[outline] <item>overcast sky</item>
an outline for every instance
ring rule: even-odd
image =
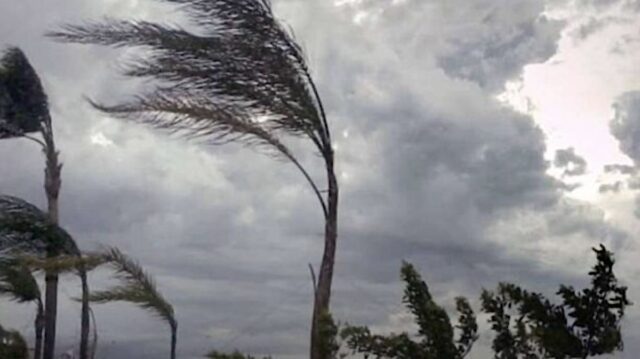
[[[618,275],[628,287],[631,300],[639,303],[640,248],[636,237],[640,230],[640,173],[640,0],[274,0],[274,12],[295,30],[320,89],[335,137],[341,188],[339,243],[332,308],[337,320],[372,326],[382,331],[411,329],[411,319],[401,305],[400,263],[404,258],[417,265],[439,302],[452,309],[454,296],[467,295],[478,310],[480,288],[492,288],[500,281],[511,281],[551,295],[560,283],[582,286],[594,258],[589,248],[602,242],[616,253]],[[39,0],[0,1],[0,46],[20,45],[40,74],[50,98],[58,144],[64,164],[60,219],[84,250],[113,244],[137,259],[156,277],[159,286],[175,307],[180,325],[178,357],[199,358],[210,349],[247,351],[282,358],[305,358],[313,295],[306,263],[318,263],[322,246],[322,211],[296,168],[241,146],[209,147],[183,142],[94,112],[83,100],[84,95],[105,99],[124,98],[134,86],[117,76],[117,61],[127,54],[102,48],[51,43],[41,36],[58,24],[111,16],[179,21],[180,13],[153,0],[69,0],[50,2]],[[99,358],[156,358],[168,355],[169,329],[130,304],[95,306],[100,337]],[[29,142],[11,139],[0,143],[0,193],[17,195],[43,206],[41,152]],[[65,278],[60,291],[59,325],[60,351],[74,348],[79,334],[79,306],[69,299],[79,292],[76,278]],[[1,302],[1,323],[31,336],[34,308]],[[640,351],[640,307],[630,308],[624,324],[625,352],[615,357],[635,359]],[[322,164],[308,145],[293,144],[311,173],[322,181]],[[491,336],[484,333],[470,358],[488,359]],[[92,288],[108,286],[107,273],[93,274]]]

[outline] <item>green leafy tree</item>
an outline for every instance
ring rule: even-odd
[[[319,93],[307,67],[303,53],[290,32],[275,19],[269,0],[159,0],[178,5],[199,28],[196,33],[177,26],[143,21],[129,21],[109,20],[102,23],[67,26],[48,35],[58,41],[111,46],[144,48],[143,56],[126,64],[125,76],[155,80],[157,87],[136,96],[129,102],[113,105],[92,102],[99,109],[109,114],[215,143],[237,142],[266,149],[272,153],[293,163],[307,180],[319,201],[325,220],[324,248],[315,295],[311,335],[311,359],[322,359],[318,324],[322,314],[329,311],[337,239],[338,183],[334,168],[334,152],[326,116]],[[313,145],[325,163],[327,190],[322,190],[301,164],[298,158],[280,139],[286,136],[305,138]]]
[[[626,293],[627,288],[619,285],[613,271],[614,262],[613,255],[603,246],[593,249],[596,255],[597,263],[589,273],[591,280],[591,287],[578,292],[570,286],[561,286],[557,293],[563,300],[558,304],[553,303],[541,294],[528,291],[513,284],[501,283],[495,291],[482,291],[482,306],[484,311],[491,315],[489,320],[492,329],[496,334],[493,344],[496,359],[583,358],[610,353],[622,349],[621,323],[625,309],[629,304]]]
[[[0,139],[13,138],[26,138],[40,145],[45,156],[45,165],[44,187],[47,198],[48,210],[47,214],[52,224],[57,224],[59,220],[58,209],[59,194],[61,185],[61,172],[62,166],[59,161],[59,154],[56,148],[53,133],[52,121],[49,111],[48,100],[38,76],[25,55],[19,48],[12,47],[5,50],[4,54],[0,60]],[[58,275],[54,273],[46,273],[45,278],[46,285],[45,292],[45,333],[43,359],[53,359],[55,351],[58,287]],[[80,274],[82,284],[83,296],[81,324],[80,359],[87,359],[87,351],[89,327],[88,286],[86,275],[81,269]],[[41,140],[33,136],[37,132],[41,134]],[[54,256],[52,252],[48,255]]]
[[[150,275],[136,262],[116,248],[111,248],[102,255],[103,261],[111,266],[115,272],[116,277],[122,284],[106,290],[93,292],[90,297],[90,301],[98,303],[105,303],[119,301],[130,302],[152,313],[168,323],[171,331],[171,359],[175,359],[176,355],[176,351],[177,333],[178,325],[172,305],[166,300],[158,290],[154,281]]]
[[[406,284],[404,294],[404,302],[409,310],[413,315],[419,328],[418,337],[419,341],[415,341],[408,333],[385,335],[375,335],[366,327],[347,326],[341,331],[341,335],[347,347],[355,353],[370,355],[380,358],[415,359],[419,358],[432,359],[449,358],[453,359],[462,358],[468,354],[477,338],[478,328],[474,313],[466,299],[462,298],[456,298],[456,307],[460,314],[457,327],[459,334],[457,338],[454,333],[454,328],[446,311],[433,300],[426,282],[422,280],[420,275],[411,264],[405,262],[402,267],[402,279]]]

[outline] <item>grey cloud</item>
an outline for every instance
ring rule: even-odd
[[[351,23],[351,12],[320,1],[278,1],[274,3],[302,40],[328,110],[337,149],[341,182],[340,242],[336,269],[334,310],[338,319],[367,324],[385,325],[389,311],[399,310],[401,293],[398,271],[403,258],[419,265],[440,299],[453,293],[476,297],[481,286],[494,287],[497,278],[542,288],[575,279],[584,266],[571,263],[547,268],[543,261],[553,254],[541,248],[576,236],[585,247],[602,238],[625,243],[625,236],[609,226],[599,211],[563,200],[562,184],[547,175],[544,135],[530,118],[501,107],[492,95],[505,80],[517,75],[526,63],[545,59],[554,51],[559,24],[541,19],[543,1],[484,1],[475,4],[444,2],[434,7],[416,0],[390,6],[388,1],[364,1],[352,10],[381,11],[378,20],[358,26]],[[214,147],[196,146],[117,121],[102,118],[81,102],[84,93],[100,98],[124,96],[132,86],[115,78],[113,61],[124,55],[100,48],[54,45],[39,38],[49,24],[111,15],[170,16],[144,2],[68,2],[48,12],[36,0],[28,0],[15,7],[2,2],[0,14],[12,14],[0,29],[22,28],[0,40],[25,46],[49,89],[64,163],[61,219],[86,250],[116,244],[143,263],[175,306],[180,323],[179,350],[182,358],[197,358],[209,349],[246,349],[256,354],[272,354],[280,358],[299,358],[305,354],[312,297],[307,263],[319,261],[322,232],[321,213],[315,200],[294,168],[238,146]],[[97,308],[104,357],[156,357],[166,352],[166,329],[133,307],[104,305]],[[41,203],[41,158],[37,148],[18,140],[0,143],[0,155],[13,161],[0,161],[0,190]],[[74,304],[61,298],[61,338],[72,344],[77,330]],[[292,144],[315,177],[322,178],[322,169],[308,146],[293,140]],[[29,321],[2,305],[1,315],[16,326]],[[35,6],[43,9],[36,22],[18,24]],[[93,287],[100,288],[109,283],[102,272],[93,275]],[[66,281],[64,299],[77,293],[77,285]],[[554,260],[581,258],[570,251],[557,254]],[[101,134],[113,144],[94,144],[90,137]],[[466,71],[471,74],[468,82],[459,78]],[[454,64],[445,72],[439,65],[447,63]],[[527,231],[530,222],[542,225]]]
[[[630,180],[627,181],[627,185],[629,189],[636,190],[640,189],[640,178],[635,176],[628,179]]]
[[[610,123],[610,130],[612,134],[619,142],[620,149],[627,155],[637,163],[640,159],[640,91],[625,93],[619,97],[613,107],[615,111],[614,116]]]
[[[601,193],[607,193],[611,192],[615,193],[619,193],[622,188],[623,181],[617,181],[616,182],[609,184],[604,184],[600,185],[598,191]]]
[[[585,174],[587,169],[587,163],[584,158],[575,153],[575,148],[568,148],[566,149],[561,149],[556,151],[554,161],[554,166],[564,169],[564,175],[569,176],[577,176]]]
[[[544,62],[554,54],[562,25],[544,17],[525,19],[523,23],[513,24],[508,24],[506,28],[501,30],[506,32],[507,36],[496,38],[476,38],[472,37],[458,40],[454,52],[440,58],[440,64],[449,74],[474,81],[491,90],[500,90],[505,80],[518,76],[524,64]],[[492,23],[493,14],[489,14],[482,22]]]
[[[632,175],[636,173],[637,173],[637,168],[629,165],[615,164],[604,165],[604,172],[609,173],[619,173],[623,175]]]
[[[587,22],[581,25],[571,33],[576,40],[584,40],[590,36],[601,30],[607,26],[609,22],[603,19],[590,18]]]

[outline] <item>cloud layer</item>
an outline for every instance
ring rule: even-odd
[[[291,25],[306,51],[329,113],[341,174],[340,238],[333,308],[339,320],[396,329],[407,323],[401,319],[399,269],[403,258],[416,263],[442,302],[463,294],[475,299],[481,287],[493,287],[499,280],[514,281],[548,292],[561,282],[582,281],[591,261],[584,261],[591,245],[602,241],[616,251],[627,244],[629,236],[606,221],[604,213],[592,206],[566,198],[563,184],[549,175],[544,134],[531,119],[499,104],[495,97],[506,81],[518,76],[526,64],[546,61],[555,53],[564,23],[547,18],[543,0],[500,0],[428,2],[414,0],[346,2],[338,7],[328,1],[275,0],[275,11]],[[193,359],[214,348],[224,350],[240,349],[281,358],[302,358],[306,352],[312,291],[306,263],[319,261],[322,234],[321,211],[296,169],[240,146],[206,147],[171,138],[96,114],[81,100],[83,95],[109,99],[125,97],[134,87],[116,76],[116,60],[126,54],[99,48],[56,45],[43,40],[41,34],[57,24],[105,16],[171,19],[175,11],[151,1],[71,1],[53,5],[29,0],[0,4],[0,43],[22,46],[40,73],[50,96],[64,164],[61,220],[84,249],[114,244],[137,259],[156,276],[160,288],[175,305],[180,325],[179,357]],[[96,307],[103,357],[158,357],[168,351],[168,329],[126,304]],[[41,204],[41,154],[31,144],[14,140],[0,142],[0,192],[17,195]],[[77,306],[64,298],[61,304],[60,334],[64,349],[73,345],[78,331]],[[3,302],[2,321],[24,330],[33,319],[25,308],[6,310]],[[631,157],[636,156],[633,123],[617,117],[621,144]],[[306,143],[291,143],[316,178],[322,179],[322,166]],[[574,152],[564,152],[559,164],[582,163]],[[70,277],[62,289],[62,296],[77,293],[77,284]],[[95,274],[93,287],[102,287],[108,280],[104,272]],[[485,353],[488,338],[483,339],[477,352]]]

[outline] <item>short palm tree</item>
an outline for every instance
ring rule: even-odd
[[[130,302],[152,313],[168,323],[171,331],[171,359],[175,359],[176,355],[177,331],[178,325],[172,305],[166,300],[158,290],[152,277],[135,261],[127,256],[116,248],[111,248],[102,255],[103,261],[109,264],[115,272],[116,278],[120,280],[121,284],[104,291],[94,291],[90,297],[91,301],[97,303],[105,303],[117,301]]]
[[[2,258],[28,256],[45,257],[49,260],[56,260],[64,255],[83,258],[81,253],[72,237],[62,228],[52,221],[49,216],[34,205],[16,197],[0,195],[0,253]],[[88,309],[88,292],[87,270],[86,266],[82,261],[78,261],[75,268],[77,269],[82,281],[83,295],[83,303],[87,303]],[[58,275],[59,271],[47,267],[46,273]],[[46,306],[45,308],[45,344],[46,342]],[[89,321],[85,324],[83,320],[83,326],[89,327]]]
[[[111,115],[147,124],[154,127],[206,139],[212,143],[238,142],[267,149],[294,164],[309,183],[319,201],[325,220],[324,249],[315,294],[311,338],[311,359],[321,359],[321,353],[318,323],[321,316],[329,311],[337,239],[338,183],[334,168],[334,152],[326,114],[319,94],[306,63],[302,50],[291,34],[274,16],[269,0],[159,0],[179,5],[200,28],[195,33],[174,25],[165,25],[152,22],[107,20],[103,23],[63,27],[61,31],[53,32],[48,35],[58,41],[124,47],[141,47],[147,50],[142,57],[128,64],[126,72],[128,76],[155,80],[156,88],[138,95],[131,101],[115,105],[105,105],[94,102],[95,107]],[[296,136],[310,141],[325,163],[327,191],[322,190],[301,164],[297,156],[280,140],[286,136]]]
[[[23,265],[18,260],[11,258],[0,258],[0,296],[4,296],[19,303],[36,303],[37,309],[35,323],[35,341],[34,358],[41,358],[42,348],[42,338],[44,326],[44,306],[42,301],[40,289],[37,282],[30,269]]]

